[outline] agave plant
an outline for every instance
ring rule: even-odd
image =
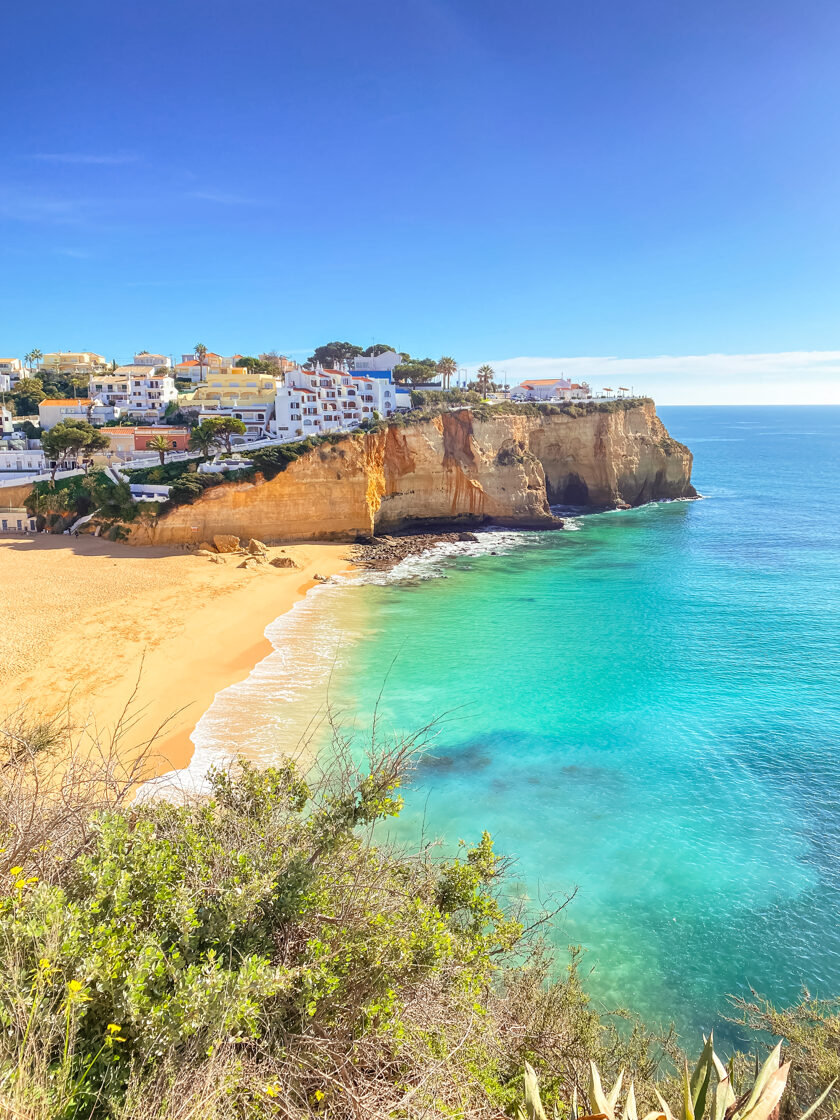
[[[781,1063],[781,1043],[777,1044],[759,1071],[751,1090],[737,1098],[731,1083],[731,1075],[714,1051],[713,1038],[710,1034],[693,1072],[689,1074],[687,1062],[683,1074],[683,1094],[680,1108],[674,1113],[659,1092],[655,1089],[659,1108],[646,1114],[642,1120],[769,1120],[776,1113],[790,1073],[790,1062]],[[590,1062],[588,1095],[591,1114],[584,1116],[579,1115],[576,1089],[572,1101],[571,1120],[639,1120],[634,1086],[631,1080],[625,1099],[623,1111],[619,1114],[617,1109],[624,1077],[623,1069],[608,1093],[604,1091],[600,1074],[594,1062]],[[548,1120],[540,1095],[537,1076],[531,1066],[525,1063],[524,1102],[517,1107],[516,1120]],[[834,1086],[833,1081],[799,1119],[806,1120],[819,1108]]]

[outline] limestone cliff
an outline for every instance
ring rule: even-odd
[[[339,443],[320,445],[272,479],[221,485],[208,490],[192,505],[180,506],[162,515],[154,526],[136,528],[131,536],[135,543],[169,544],[201,541],[223,532],[275,542],[308,539],[348,539],[415,528],[493,523],[525,527],[556,525],[549,505],[563,503],[595,507],[635,506],[650,500],[696,496],[690,482],[692,454],[670,437],[648,400],[623,408],[605,409],[593,407],[553,412],[535,409],[503,411],[487,410],[481,420],[467,409],[371,433],[351,435]]]

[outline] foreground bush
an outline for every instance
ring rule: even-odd
[[[657,1092],[674,1095],[681,1058],[669,1033],[658,1038],[629,1015],[596,1015],[582,987],[576,950],[562,974],[538,937],[545,914],[526,917],[500,904],[505,865],[488,836],[444,860],[429,845],[409,853],[381,845],[373,826],[400,811],[400,791],[416,755],[413,741],[372,748],[361,769],[338,733],[328,768],[305,777],[291,759],[261,771],[246,762],[212,773],[207,796],[132,801],[145,759],[60,722],[34,723],[19,715],[0,734],[0,1116],[31,1120],[224,1120],[271,1117],[438,1117],[493,1118],[513,1114],[524,1093],[523,1066],[538,1070],[547,1107],[571,1116],[579,1099],[596,1112],[599,1102],[588,1083],[591,1058],[611,1077],[626,1066],[638,1100],[658,1109]]]

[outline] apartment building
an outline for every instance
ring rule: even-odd
[[[40,368],[58,374],[69,376],[91,376],[106,368],[108,363],[104,356],[91,352],[57,352],[44,354],[40,362]]]
[[[198,412],[199,422],[211,417],[231,416],[241,420],[246,426],[246,439],[261,439],[270,434],[275,405],[277,379],[272,375],[235,367],[221,367],[208,370],[206,381],[200,384],[190,398],[187,407]]]
[[[160,354],[154,354],[146,351],[142,351],[134,355],[132,365],[137,366],[159,368],[171,368],[172,362],[168,356]]]
[[[325,370],[319,366],[311,371],[298,368],[286,374],[285,384],[276,388],[274,432],[279,438],[293,440],[316,434],[353,429],[366,420],[374,420],[374,414],[385,417],[409,405],[409,395],[397,387],[389,377],[374,378],[337,370]]]
[[[126,413],[139,419],[154,422],[161,419],[168,404],[179,399],[173,376],[158,373],[157,368],[150,365],[131,365],[119,367],[111,373],[99,375],[90,379],[89,391],[92,397],[96,397],[105,405],[119,409],[118,415]]]
[[[211,371],[234,368],[241,355],[223,356],[208,351],[200,359],[194,354],[183,354],[181,362],[173,367],[174,376],[182,379],[186,379],[198,383],[206,380]]]

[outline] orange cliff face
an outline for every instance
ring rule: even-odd
[[[132,543],[164,545],[201,542],[223,532],[273,542],[338,539],[343,540],[417,528],[472,526],[490,522],[527,528],[557,525],[549,504],[565,503],[603,507],[637,505],[650,500],[696,496],[690,482],[692,459],[689,449],[671,439],[655,412],[653,401],[611,410],[587,409],[583,414],[499,412],[480,420],[467,409],[445,413],[431,420],[351,435],[339,443],[319,446],[272,479],[219,485],[206,491],[194,504],[178,507],[160,517],[155,525],[132,528]]]

